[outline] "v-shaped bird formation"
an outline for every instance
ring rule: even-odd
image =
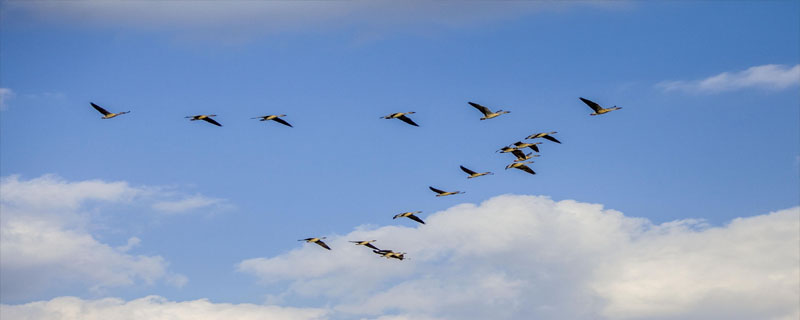
[[[527,165],[534,163],[531,158],[539,156],[541,142],[525,142],[521,140],[501,148],[498,153],[511,153],[515,158],[505,169],[517,169],[533,175],[537,173]],[[372,244],[378,240],[355,240],[351,242],[358,246],[362,246],[372,249],[373,253],[388,259],[404,260],[407,253],[381,249]],[[503,110],[498,110],[494,112],[489,108],[474,102],[467,103],[479,111],[484,115],[479,120],[488,120],[511,112]],[[592,116],[600,115],[623,108],[615,106],[606,109],[590,100],[580,97],[579,99],[593,110]],[[412,111],[393,113],[380,118],[385,119],[397,119],[416,127],[420,126],[407,116],[416,113]],[[556,131],[534,133],[523,139],[530,140],[541,138],[555,143],[562,144],[555,136]],[[250,119],[259,119],[259,121],[273,121],[289,127],[294,127],[282,118],[286,116],[285,114],[275,115],[276,114],[253,117]],[[192,116],[185,116],[192,121],[201,120],[219,127],[223,125],[214,119],[214,114],[201,114]],[[114,113],[110,112],[91,101],[91,106],[103,115],[101,119],[109,119],[131,112],[129,111]],[[423,211],[409,211],[394,215],[392,219],[407,218],[424,225],[424,221],[416,215]],[[462,165],[459,168],[468,175],[467,179],[475,178],[495,174],[489,171],[483,172],[474,171]],[[436,198],[466,193],[462,191],[446,191],[429,185],[429,190],[434,191]],[[332,250],[330,246],[322,241],[326,237],[311,237],[298,240],[316,244],[325,249]],[[526,154],[523,150],[527,148],[534,151]]]

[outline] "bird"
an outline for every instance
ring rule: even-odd
[[[580,97],[578,98],[594,110],[594,113],[590,114],[592,116],[598,115],[610,112],[616,110],[623,109],[620,107],[615,106],[611,108],[603,108],[598,104],[590,100]]]
[[[368,240],[366,241],[348,241],[354,243],[357,245],[361,245],[377,250],[381,250],[370,243],[378,240]]]
[[[531,143],[524,143],[520,141],[513,143],[513,145],[518,149],[523,149],[527,147],[531,148],[533,151],[538,152],[539,152],[539,150],[537,146],[539,144],[541,144],[541,142]]]
[[[534,155],[531,153],[525,154],[520,150],[516,150],[512,151],[512,153],[517,159],[513,161],[516,162],[518,162],[528,160],[532,158],[533,157],[539,157],[539,155]]]
[[[271,115],[255,117],[251,118],[252,119],[262,119],[259,121],[265,121],[272,120],[276,122],[280,123],[286,126],[293,127],[293,126],[284,120],[279,118],[287,116],[284,114],[280,114],[282,115]]]
[[[393,217],[393,219],[395,219],[399,217],[406,217],[413,220],[418,222],[422,224],[425,224],[425,222],[421,219],[413,214],[417,213],[421,213],[423,211],[416,211],[414,212],[406,212],[398,214]]]
[[[504,153],[512,152],[516,150],[518,150],[518,148],[514,147],[506,146],[497,151],[497,152]]]
[[[309,238],[298,240],[299,241],[305,241],[308,243],[315,243],[324,248],[328,250],[331,250],[331,248],[320,239],[327,239],[324,237],[320,237],[322,238]]]
[[[485,115],[479,120],[484,120],[491,119],[506,113],[510,113],[510,111],[498,110],[497,112],[493,112],[488,108],[479,104],[472,102],[468,102],[468,105],[469,104],[477,109]]]
[[[528,139],[543,138],[560,144],[561,142],[555,138],[550,135],[554,134],[558,132],[548,132],[546,133],[542,132],[544,133],[539,133],[533,134],[525,138]]]
[[[531,168],[526,165],[526,164],[533,163],[533,161],[529,161],[527,162],[517,162],[510,164],[506,167],[506,169],[513,168],[519,169],[529,173],[532,174],[536,174]]]
[[[479,173],[471,170],[463,166],[460,166],[461,170],[468,174],[469,174],[468,179],[482,176],[487,175],[493,175],[493,173],[491,172],[487,172]]]
[[[130,111],[128,111],[117,113],[112,113],[92,102],[89,102],[91,106],[98,111],[104,115],[101,119],[108,119],[124,114],[130,113]]]
[[[184,118],[190,118],[190,121],[202,120],[221,127],[222,125],[210,117],[212,117],[217,116],[215,115],[196,115],[194,116],[187,116]]]
[[[448,192],[438,189],[435,188],[431,186],[429,186],[429,189],[436,193],[437,193],[437,197],[452,195],[466,193],[461,191]]]
[[[412,111],[413,112],[397,113],[393,113],[389,115],[380,118],[387,119],[399,119],[411,125],[416,126],[420,126],[405,115],[408,115],[416,113]]]
[[[388,259],[390,258],[394,258],[399,260],[403,260],[406,253],[400,252],[394,252],[391,250],[373,250],[373,252],[384,257]]]

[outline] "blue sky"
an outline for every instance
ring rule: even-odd
[[[322,270],[336,270],[335,254],[295,241],[316,235],[343,241],[355,231],[392,234],[394,225],[408,232],[424,232],[412,220],[390,220],[397,212],[423,210],[420,216],[445,218],[474,204],[482,208],[521,208],[512,218],[559,211],[566,202],[598,214],[596,203],[616,214],[620,226],[636,224],[656,234],[665,228],[696,238],[719,231],[735,233],[731,220],[747,216],[756,221],[775,211],[792,226],[797,225],[800,161],[800,66],[800,5],[793,1],[751,2],[477,2],[473,3],[309,2],[236,2],[226,7],[212,2],[106,2],[100,3],[3,1],[0,8],[0,83],[3,99],[0,114],[0,172],[3,178],[4,261],[3,281],[32,277],[56,279],[24,290],[14,285],[3,285],[1,303],[15,305],[73,295],[85,303],[112,296],[129,302],[153,294],[175,302],[209,298],[211,302],[294,308],[286,312],[322,312],[321,318],[462,318],[444,303],[420,314],[392,305],[361,309],[348,307],[344,296],[320,283],[353,282],[351,278],[321,276],[311,279],[280,271],[316,256]],[[76,253],[106,251],[121,262],[87,273],[55,270],[57,259],[33,263],[23,257],[31,242],[14,243],[15,226],[38,226],[92,239]],[[502,168],[513,158],[493,151],[536,132],[558,131],[559,145],[545,140],[533,165],[536,176]],[[630,308],[619,295],[589,297],[596,302],[572,318],[618,318]],[[429,277],[460,272],[445,258],[419,249],[418,257],[387,268],[432,268]],[[378,281],[362,288],[362,301],[421,282],[406,272],[394,285]],[[640,317],[688,318],[725,309],[699,310],[675,306],[670,314],[642,313]],[[624,109],[593,118],[578,96]],[[486,121],[466,101],[508,110],[512,113]],[[538,284],[527,275],[507,270],[503,273],[525,293]],[[130,114],[104,121],[89,105],[90,100],[114,112],[131,110]],[[249,119],[265,114],[284,114],[294,128]],[[378,117],[408,110],[419,128]],[[194,114],[216,114],[221,128],[183,118]],[[467,180],[459,165],[496,175]],[[467,193],[437,199],[427,186]],[[104,271],[131,274],[125,281],[96,276]],[[52,194],[66,197],[55,204],[43,206]],[[794,315],[795,306],[768,316]],[[798,243],[791,233],[775,242]],[[550,209],[530,212],[531,201]],[[622,226],[619,232],[637,240],[632,230]],[[652,241],[653,248],[665,247],[661,238]],[[798,248],[789,246],[788,257],[796,257]],[[798,261],[789,259],[789,270],[796,270]],[[800,282],[795,271],[788,284]],[[565,301],[553,301],[549,311]]]

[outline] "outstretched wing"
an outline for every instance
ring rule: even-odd
[[[488,108],[486,107],[476,103],[470,102],[467,103],[469,104],[477,109],[485,115],[491,114],[493,112]]]
[[[438,189],[434,188],[431,186],[429,186],[429,189],[439,194],[447,193],[445,191]]]
[[[523,151],[516,149],[518,150],[513,150],[511,153],[516,157],[519,159],[524,159],[526,157]]]
[[[546,135],[541,138],[543,138],[560,144],[561,142],[555,138],[549,135]]]
[[[377,250],[381,250],[379,249],[370,243],[366,243],[365,245],[364,243],[364,246]]]
[[[277,122],[287,126],[291,127],[293,126],[284,120],[280,118],[275,117],[277,118],[271,119]]]
[[[111,113],[109,112],[103,108],[91,102],[90,101],[90,105],[96,109],[98,111],[104,115],[107,115]]]
[[[477,173],[473,171],[464,167],[465,166],[460,166],[461,170],[468,174],[473,175]]]
[[[316,241],[317,244],[324,248],[328,250],[331,250],[331,248],[321,240]]]
[[[534,175],[536,174],[531,168],[525,165],[520,165],[522,166],[516,167],[519,169]]]
[[[206,117],[201,120],[203,120],[213,124],[221,127],[222,125],[213,119],[209,117]]]
[[[426,224],[425,223],[423,220],[416,216],[412,214],[408,216],[407,217],[422,224]]]
[[[400,116],[397,118],[401,120],[404,122],[414,126],[419,126],[416,123],[409,118],[404,115]]]
[[[591,108],[596,112],[597,112],[603,109],[601,106],[594,102],[590,100],[580,97],[578,98]]]

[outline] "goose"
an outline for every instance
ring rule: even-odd
[[[380,118],[387,119],[398,119],[402,120],[402,121],[414,126],[418,126],[416,123],[406,116],[407,115],[413,114],[416,112],[407,112],[403,113],[393,113],[389,115]]]
[[[558,132],[545,132],[547,133],[541,132],[543,133],[539,133],[533,134],[525,138],[528,139],[543,138],[560,144],[561,142],[555,138],[550,135],[554,134]]]
[[[505,169],[514,168],[522,170],[531,174],[536,174],[531,168],[526,165],[526,164],[533,163],[533,161],[529,161],[527,162],[516,162],[508,165]]]
[[[505,153],[512,152],[516,150],[518,150],[518,148],[514,147],[506,146],[497,151],[495,152]]]
[[[384,257],[388,259],[390,258],[394,258],[399,260],[403,260],[406,253],[402,252],[394,252],[391,250],[373,250],[373,252]]]
[[[417,213],[421,213],[423,211],[416,211],[414,212],[406,212],[398,214],[393,217],[393,219],[395,219],[399,217],[406,217],[413,220],[418,222],[422,224],[425,224],[425,222],[421,219],[413,214]]]
[[[92,102],[89,102],[91,106],[98,111],[104,115],[101,119],[108,119],[113,118],[120,115],[130,113],[130,111],[128,111],[117,113],[112,113]]]
[[[293,126],[284,120],[279,118],[287,116],[284,114],[280,114],[282,115],[271,115],[255,117],[251,118],[252,119],[262,119],[259,121],[265,121],[272,120],[276,122],[280,123],[286,126],[293,127]]]
[[[506,113],[510,113],[510,111],[498,110],[497,112],[493,112],[488,108],[479,104],[471,102],[467,102],[469,104],[477,109],[485,115],[479,120],[484,120],[491,119]]]
[[[520,150],[511,151],[513,152],[511,153],[518,159],[514,160],[514,162],[518,162],[528,160],[532,158],[533,157],[539,157],[539,155],[534,155],[531,153],[525,154]]]
[[[377,250],[381,250],[370,243],[378,240],[368,240],[366,241],[350,241],[348,242],[355,243],[355,245],[361,245]]]
[[[436,193],[437,193],[437,197],[452,195],[466,193],[461,191],[448,192],[438,189],[435,188],[431,186],[429,186],[429,189]]]
[[[328,250],[330,250],[332,249],[321,240],[322,239],[327,239],[324,237],[320,237],[322,238],[309,238],[298,240],[299,241],[305,241],[308,243],[315,243],[324,248]]]
[[[479,173],[471,170],[463,166],[460,166],[461,170],[468,174],[469,174],[468,179],[482,176],[487,175],[493,175],[493,173],[491,172],[487,172]]]
[[[524,143],[520,141],[513,143],[513,145],[518,149],[523,149],[527,147],[528,147],[534,151],[537,152],[539,152],[539,150],[537,146],[539,144],[541,144],[541,142],[531,143]]]
[[[187,116],[184,118],[190,118],[190,121],[202,120],[221,127],[222,125],[210,117],[212,117],[217,116],[215,115],[196,115],[194,116]]]
[[[603,108],[598,104],[590,100],[580,97],[578,98],[590,107],[595,112],[589,115],[593,116],[603,114],[616,110],[623,109],[620,107],[615,106],[611,108]]]

